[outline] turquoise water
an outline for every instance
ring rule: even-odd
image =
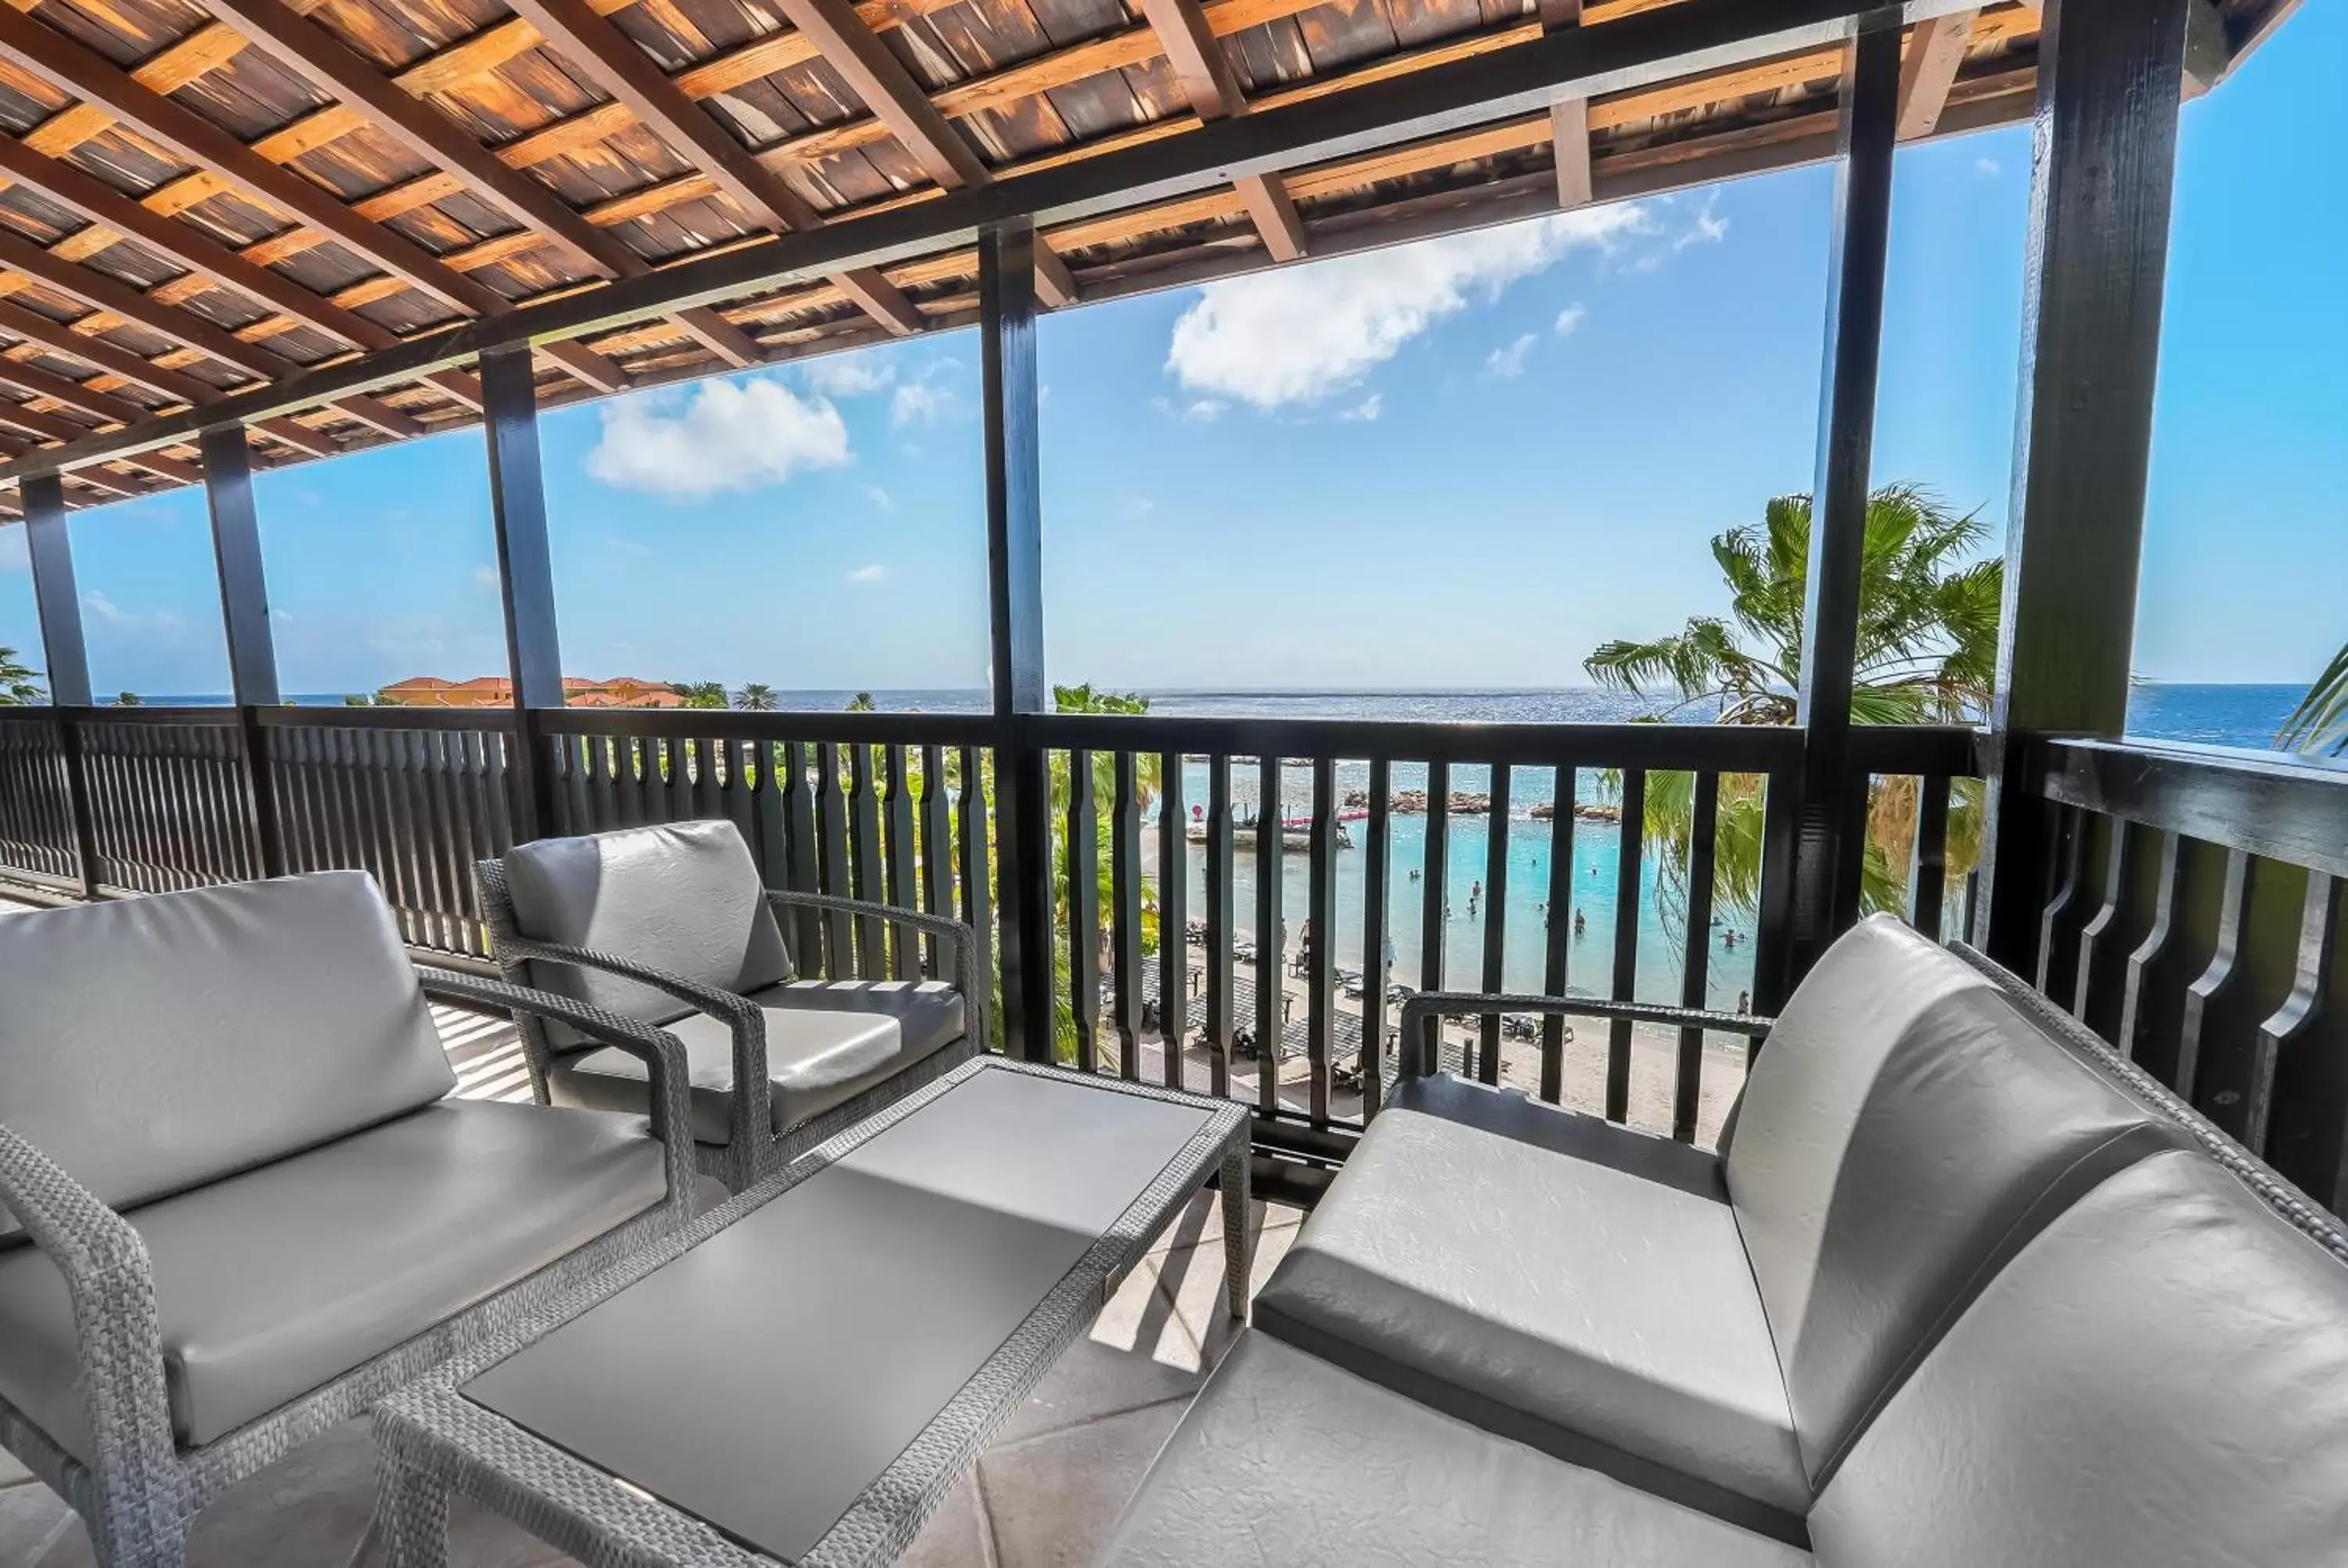
[[[1490,881],[1488,859],[1493,832],[1505,832],[1507,878],[1500,989],[1539,992],[1546,989],[1547,917],[1553,841],[1552,822],[1529,820],[1527,810],[1554,794],[1554,770],[1521,767],[1511,770],[1510,819],[1453,816],[1448,823],[1442,979],[1451,988],[1486,989],[1485,945],[1496,906],[1490,888],[1470,907],[1476,885]],[[1620,878],[1619,826],[1611,823],[1578,819],[1570,836],[1572,908],[1584,917],[1583,930],[1568,938],[1566,984],[1601,995],[1611,989]],[[1427,818],[1396,814],[1391,819],[1391,866],[1386,893],[1394,979],[1423,989],[1433,978],[1424,965]],[[1676,1003],[1682,997],[1684,924],[1659,888],[1659,866],[1644,856],[1639,881],[1637,997]],[[1365,824],[1352,824],[1356,847],[1337,852],[1335,955],[1341,968],[1362,970],[1366,886]],[[1707,935],[1707,1004],[1730,1009],[1752,983],[1751,919],[1731,912]],[[1297,946],[1309,907],[1306,856],[1293,849],[1282,856],[1282,903],[1290,951]],[[1253,938],[1257,870],[1251,833],[1234,838],[1236,927]],[[1312,787],[1309,771],[1282,768],[1282,815],[1292,818],[1310,814]],[[1262,787],[1256,767],[1232,764],[1233,810],[1242,817],[1253,815]],[[1189,845],[1188,912],[1194,920],[1204,914],[1203,845]],[[1449,785],[1454,792],[1489,793],[1491,768],[1454,766]],[[1194,762],[1183,769],[1185,807],[1206,804],[1208,767]],[[1339,794],[1367,784],[1367,764],[1341,764],[1335,771]],[[1425,788],[1425,764],[1395,764],[1394,789]],[[1578,784],[1582,802],[1603,799],[1599,774],[1584,772]]]

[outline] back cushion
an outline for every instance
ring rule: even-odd
[[[1726,1180],[1777,1348],[1806,1468],[1818,1484],[1869,1409],[1914,1358],[1986,1262],[2116,1164],[2176,1142],[2151,1112],[2046,1038],[1987,979],[1893,918],[1867,919],[1833,946],[1797,989],[1754,1063],[1725,1163]]]
[[[2348,1561],[2348,1268],[2199,1152],[2157,1154],[2115,1175],[2052,1223],[1993,1281],[1853,1448],[1810,1517],[1811,1536],[1822,1568],[2111,1564],[2137,1568],[2306,1568]]]
[[[740,994],[788,979],[788,956],[748,847],[730,821],[698,821],[572,837],[544,839],[516,846],[504,862],[519,930],[527,938],[589,948]],[[655,1023],[673,1020],[692,1010],[671,996],[644,985],[573,965],[531,964],[530,983],[621,1015]],[[590,1043],[575,1031],[550,1022],[549,1040],[559,1048]]]
[[[33,1143],[108,1204],[125,1209],[311,1147],[443,1098],[456,1083],[411,964],[376,885],[365,873],[339,871],[62,908],[0,919],[0,1122]]]

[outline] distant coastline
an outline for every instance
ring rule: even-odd
[[[1316,717],[1406,722],[1516,723],[1620,723],[1643,717],[1652,705],[1634,698],[1589,688],[1483,688],[1300,689],[1171,688],[1147,692],[1154,715],[1185,717]],[[2127,733],[2146,738],[2264,749],[2307,689],[2301,683],[2134,682],[2131,687]],[[986,712],[990,698],[983,689],[872,689],[876,707],[888,712],[967,713]],[[776,688],[775,700],[781,712],[839,712],[859,694],[853,690]],[[227,706],[226,694],[141,694],[146,703],[158,706]],[[302,692],[287,699],[302,706],[339,706],[347,700],[342,692]],[[1676,714],[1676,722],[1704,723],[1706,714]]]

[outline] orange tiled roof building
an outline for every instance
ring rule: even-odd
[[[469,709],[510,707],[512,702],[511,682],[503,677],[480,677],[460,682],[420,676],[384,687],[378,693],[379,700],[400,706]],[[571,677],[563,681],[566,705],[582,708],[663,709],[683,707],[683,698],[668,684],[624,677],[603,682]]]

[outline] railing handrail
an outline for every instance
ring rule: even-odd
[[[2222,748],[2129,740],[2054,738],[2039,742],[2043,759],[2031,772],[2042,794],[2052,801],[2260,856],[2340,876],[2348,876],[2348,769],[2292,762],[2281,753],[2234,752]]]
[[[283,706],[260,707],[254,711],[261,727],[278,729],[392,729],[511,733],[515,723],[510,707],[465,709],[390,706]]]
[[[1789,727],[1644,723],[1599,724],[1488,723],[1341,719],[1074,714],[1033,715],[1014,721],[1017,738],[1045,748],[1266,756],[1286,759],[1389,760],[1541,766],[1569,761],[1588,768],[1613,765],[1763,773],[1798,761],[1802,732]]]
[[[565,708],[532,710],[532,727],[546,734],[633,738],[801,741],[880,744],[997,745],[1003,742],[1002,730],[991,714],[955,712],[758,712],[727,709]]]

